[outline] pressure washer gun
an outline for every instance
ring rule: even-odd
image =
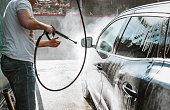
[[[52,35],[54,38],[55,34],[57,34],[66,39],[71,41],[76,44],[78,43],[75,41],[74,41],[65,35],[59,32],[51,25],[53,29]],[[46,35],[49,40],[51,40],[51,39],[48,34],[48,32],[45,32]]]

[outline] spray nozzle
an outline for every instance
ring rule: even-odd
[[[76,45],[77,43],[78,42],[74,41],[65,35],[56,30],[52,25],[51,25],[53,29],[53,30],[52,34],[54,38],[55,34],[57,34],[64,38],[69,40],[75,43]],[[48,37],[48,36],[47,35],[47,37]]]

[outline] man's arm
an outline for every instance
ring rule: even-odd
[[[30,34],[31,38],[33,35],[33,31],[31,30],[38,30],[36,29],[43,30],[44,30],[50,34],[53,32],[53,28],[51,26],[38,21],[34,18],[32,17],[30,12],[28,10],[24,9],[17,11],[17,15],[20,23],[23,27],[30,30]],[[49,41],[40,41],[39,46],[40,47],[58,47],[58,45],[59,45],[61,41],[59,41],[55,40],[59,38],[57,37]]]
[[[20,23],[24,28],[31,30],[35,30],[39,29],[40,30],[44,30],[50,34],[52,33],[53,29],[51,26],[44,23],[38,21],[34,18],[32,17],[30,12],[28,10],[24,9],[17,11],[17,15]]]

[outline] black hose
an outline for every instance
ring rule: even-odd
[[[36,59],[37,49],[40,41],[43,36],[43,35],[47,34],[45,32],[39,37],[36,43],[36,45],[34,53],[34,64],[35,74],[40,84],[46,89],[50,91],[60,91],[65,89],[72,85],[77,79],[80,75],[82,71],[85,64],[86,57],[87,51],[87,41],[86,37],[87,39],[86,34],[85,23],[84,22],[82,13],[80,7],[79,2],[80,1],[76,0],[77,2],[78,7],[80,14],[82,22],[84,32],[85,38],[85,53],[83,63],[81,68],[78,74],[73,81],[66,86],[62,88],[58,89],[54,90],[56,89],[51,89],[45,86],[40,80],[37,73],[36,63]]]

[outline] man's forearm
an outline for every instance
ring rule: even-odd
[[[60,37],[55,37],[50,40],[46,41],[40,41],[38,48],[39,47],[58,47],[60,45],[61,41],[55,40],[59,38]],[[36,41],[35,42],[36,44]]]
[[[38,30],[36,29],[41,30],[46,30],[47,29],[47,25],[43,23],[36,20],[36,19],[32,17],[27,21],[27,25],[26,23],[25,28],[29,29],[30,30]]]
[[[40,41],[38,48],[39,47],[49,47],[49,42],[47,41]],[[36,41],[35,42],[36,44]]]

